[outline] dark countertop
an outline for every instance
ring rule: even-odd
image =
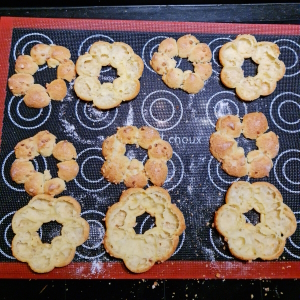
[[[95,300],[106,299],[129,300],[133,299],[152,300],[181,300],[185,299],[194,300],[202,299],[225,300],[235,300],[247,299],[260,300],[277,299],[298,300],[300,295],[299,281],[295,280],[193,280],[79,280],[0,280],[1,296],[1,300],[20,299],[54,299],[69,299],[84,300],[88,299]]]
[[[277,3],[271,4],[264,3],[260,4],[221,4],[189,5],[145,5],[133,6],[129,5],[117,6],[103,6],[59,7],[33,7],[21,8],[17,7],[5,8],[0,8],[0,15],[5,16],[39,17],[54,18],[52,17],[69,18],[107,19],[134,20],[149,20],[153,21],[157,20],[168,21],[208,22],[253,23],[270,23],[293,24],[299,24],[300,14],[300,5],[295,3]],[[17,2],[13,0],[13,3]]]
[[[152,299],[253,299],[284,299],[295,300],[300,298],[300,286],[297,280],[281,280],[276,280],[137,280],[24,280],[0,280],[0,299],[17,299],[21,297],[25,299]],[[9,1],[10,8],[5,8],[2,0],[0,11],[0,16],[46,17],[73,18],[139,20],[161,20],[170,21],[252,23],[299,24],[300,16],[300,3],[288,3],[242,4],[238,5],[226,4],[192,5],[192,1],[184,3],[189,5],[171,5],[165,2],[166,5],[146,5],[134,6],[130,5],[118,6],[102,6],[100,1],[84,1],[87,6],[75,7],[63,7],[65,2],[55,3],[43,3],[44,7],[33,8],[31,2]],[[144,1],[144,4],[156,4],[155,1]],[[110,1],[111,5],[115,5],[114,1]],[[136,4],[131,1],[126,4]]]

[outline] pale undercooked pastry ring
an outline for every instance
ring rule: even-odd
[[[223,235],[228,244],[230,252],[236,257],[243,260],[252,260],[258,258],[265,260],[272,260],[277,258],[282,254],[287,238],[295,232],[297,225],[295,215],[287,205],[283,203],[282,196],[274,185],[264,182],[257,182],[252,184],[243,181],[239,181],[232,184],[227,192],[225,200],[226,204],[222,206],[216,211],[214,221],[215,226],[219,233]],[[244,214],[253,209],[260,214],[260,221],[255,225],[246,222]]]
[[[104,239],[104,246],[107,252],[112,256],[123,259],[126,266],[132,272],[139,273],[147,271],[157,262],[162,262],[168,259],[174,252],[178,244],[179,238],[185,228],[185,223],[183,215],[176,205],[171,203],[171,198],[167,191],[159,187],[151,187],[146,190],[139,188],[131,188],[123,192],[118,202],[111,206],[108,210],[105,218],[106,228],[106,233]],[[146,212],[155,218],[155,226],[147,231],[143,234],[136,234],[134,228],[136,222],[136,218]]]
[[[231,42],[224,44],[220,50],[219,55],[219,59],[223,67],[220,76],[222,83],[227,87],[236,89],[236,93],[241,100],[252,101],[260,97],[270,95],[275,90],[277,83],[285,74],[285,65],[282,61],[278,59],[280,52],[279,48],[276,44],[269,42],[257,42],[254,36],[247,34],[237,36],[237,38]],[[251,58],[257,65],[258,63],[257,75],[253,77],[252,76],[244,77],[244,73],[242,67],[245,58]]]
[[[76,247],[82,244],[88,239],[89,233],[89,225],[87,221],[80,217],[81,208],[78,202],[73,198],[69,196],[64,196],[56,199],[48,195],[41,194],[36,196],[30,200],[28,204],[16,212],[12,220],[12,228],[15,235],[12,242],[12,253],[15,258],[23,262],[27,262],[31,269],[38,273],[45,273],[50,271],[56,267],[62,267],[68,265],[74,258]],[[50,244],[42,242],[37,232],[43,223],[47,223],[51,221],[56,221],[62,225],[61,235],[54,237]]]
[[[115,42],[111,44],[103,41],[99,41],[92,44],[88,53],[80,56],[79,57],[76,63],[76,71],[79,76],[75,79],[74,89],[78,97],[85,101],[92,101],[94,106],[100,109],[109,109],[120,105],[121,101],[128,101],[134,99],[138,94],[140,90],[140,84],[139,79],[142,75],[144,67],[144,64],[142,60],[133,50],[129,45],[122,42]],[[107,82],[101,84],[98,78],[100,75],[101,68],[104,66],[110,66],[117,69],[117,75],[120,76],[111,83]]]

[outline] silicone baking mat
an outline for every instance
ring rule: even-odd
[[[133,21],[13,18],[1,18],[0,69],[1,141],[0,163],[2,175],[0,179],[1,200],[0,215],[0,277],[21,278],[261,278],[291,278],[300,277],[300,229],[287,241],[284,252],[278,260],[270,262],[257,260],[251,263],[242,262],[232,257],[223,240],[212,226],[214,213],[224,202],[224,196],[228,188],[236,179],[225,174],[209,151],[209,139],[218,117],[227,114],[237,114],[241,117],[249,112],[260,111],[266,115],[270,129],[279,136],[280,150],[269,177],[261,179],[275,185],[282,193],[285,203],[290,206],[299,221],[300,171],[300,65],[299,26],[162,22]],[[127,271],[122,262],[109,256],[101,244],[105,231],[103,219],[108,207],[117,201],[125,188],[124,184],[112,185],[103,179],[100,172],[103,161],[101,146],[104,139],[116,132],[117,127],[125,125],[152,126],[159,131],[163,139],[169,141],[174,151],[172,159],[168,162],[169,174],[163,187],[169,191],[172,199],[184,214],[186,222],[186,229],[173,256],[166,262],[156,265],[146,273],[134,274]],[[20,140],[32,136],[42,130],[48,130],[57,136],[58,140],[66,139],[74,144],[77,150],[80,171],[75,180],[67,183],[67,190],[61,195],[71,195],[79,201],[82,207],[82,215],[89,223],[91,229],[89,239],[77,249],[73,263],[63,268],[57,268],[47,274],[34,274],[25,263],[17,262],[12,255],[10,246],[13,236],[11,222],[14,212],[27,204],[30,199],[21,185],[16,185],[10,178],[9,171],[14,158],[13,148]],[[15,58],[21,54],[28,54],[35,43],[58,44],[71,50],[71,58],[75,63],[78,56],[88,51],[90,45],[99,39],[110,42],[119,41],[128,43],[143,60],[145,65],[139,94],[135,100],[121,104],[118,108],[103,112],[78,99],[73,89],[73,83],[68,84],[68,94],[62,103],[53,101],[49,106],[41,110],[26,108],[21,97],[14,97],[7,87],[7,80],[14,72]],[[253,34],[260,41],[264,40],[276,43],[281,49],[280,59],[286,64],[286,73],[273,94],[248,103],[239,100],[232,89],[225,88],[220,82],[219,75],[221,69],[218,59],[220,46],[243,33]],[[173,90],[167,87],[149,65],[149,60],[161,41],[167,37],[177,38],[188,33],[195,35],[200,41],[208,44],[213,54],[213,74],[198,94],[190,95],[180,90]],[[42,226],[38,232],[44,242],[48,242],[61,231],[58,224],[51,222]],[[44,85],[56,78],[56,70],[44,66],[34,75],[35,82]],[[48,168],[54,177],[57,171],[55,159],[36,157],[35,168],[41,170]],[[143,233],[154,225],[152,218],[145,214],[137,218],[136,233]],[[147,152],[128,145],[126,155],[143,161],[147,160]],[[106,67],[101,70],[100,82],[112,82],[117,75],[114,69]],[[247,153],[255,148],[255,142],[242,137],[237,140]],[[243,67],[246,76],[255,74],[257,66],[246,60]],[[185,59],[177,59],[177,65],[182,69],[193,69]],[[249,222],[257,223],[259,216],[252,211],[246,214]],[[257,181],[245,177],[241,179],[251,182]]]

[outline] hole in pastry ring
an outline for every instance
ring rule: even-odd
[[[219,57],[220,62],[223,66],[220,76],[222,83],[227,87],[236,89],[236,93],[239,98],[246,101],[252,101],[260,97],[270,95],[275,90],[277,83],[285,74],[285,65],[282,61],[278,59],[280,52],[279,47],[275,44],[271,42],[257,42],[254,36],[245,34],[246,35],[238,35],[236,39],[231,42],[225,44],[220,48]],[[250,76],[245,78],[242,66],[245,58],[251,58],[258,66],[258,71],[256,76],[252,77]]]
[[[27,262],[31,269],[38,273],[45,273],[50,271],[56,267],[62,267],[67,265],[71,262],[75,255],[76,247],[82,244],[88,239],[89,233],[89,225],[87,221],[80,217],[81,209],[80,204],[73,198],[69,196],[64,196],[56,199],[48,195],[41,194],[32,198],[27,205],[23,207],[14,214],[12,221],[12,228],[15,235],[12,242],[12,252],[14,257],[20,261]],[[47,223],[51,221],[56,221],[62,225],[61,235],[54,237],[50,244],[42,242],[37,232],[43,223]]]
[[[146,190],[139,188],[131,188],[123,192],[118,202],[111,206],[108,210],[105,217],[106,229],[104,240],[104,246],[107,252],[112,256],[123,259],[126,266],[132,272],[139,273],[147,271],[157,262],[162,262],[168,259],[174,252],[178,244],[179,238],[185,228],[185,221],[183,215],[176,205],[171,203],[171,198],[167,191],[159,187],[151,187]],[[136,218],[146,212],[155,218],[155,227],[148,230],[143,234],[136,234],[133,228],[136,224]]]
[[[102,153],[105,160],[104,164],[102,165],[101,172],[105,179],[116,184],[123,182],[128,187],[138,187],[140,188],[146,186],[148,179],[156,186],[162,186],[166,179],[168,172],[167,161],[172,158],[173,151],[171,145],[167,142],[161,139],[159,133],[155,129],[145,126],[139,129],[134,126],[126,126],[118,128],[117,133],[109,137],[103,142],[102,149]],[[148,154],[149,158],[143,167],[143,163],[135,159],[130,160],[124,155],[126,151],[126,144],[134,144],[148,150]]]
[[[139,79],[142,75],[144,67],[144,64],[142,60],[133,50],[129,45],[122,42],[115,42],[111,44],[103,41],[99,41],[92,44],[89,50],[89,53],[79,56],[79,57],[76,63],[76,71],[79,76],[75,79],[74,89],[78,97],[85,101],[92,101],[94,106],[100,109],[108,109],[116,107],[120,105],[122,101],[128,101],[134,99],[138,94],[140,90],[140,84]],[[116,69],[118,77],[112,83],[108,82],[101,84],[98,78],[100,75],[101,68],[104,66],[110,66]]]
[[[213,133],[210,138],[210,150],[212,154],[218,161],[222,163],[222,169],[229,175],[237,177],[242,177],[246,175],[253,178],[261,178],[269,175],[270,170],[273,166],[272,158],[277,156],[279,149],[279,145],[278,136],[272,131],[265,133],[268,128],[268,123],[264,114],[260,112],[253,112],[245,115],[241,124],[239,117],[231,115],[227,115],[219,118],[216,124],[216,132]],[[256,139],[256,145],[258,149],[249,152],[246,159],[243,148],[238,146],[234,138],[238,138],[242,132],[246,138],[252,139]]]
[[[11,167],[10,173],[12,180],[19,184],[24,184],[25,191],[30,195],[33,196],[40,194],[58,195],[66,189],[65,181],[67,182],[74,179],[78,173],[79,167],[76,161],[74,160],[77,156],[76,150],[72,143],[65,140],[61,141],[56,144],[56,137],[48,131],[41,131],[34,136],[21,141],[14,147],[16,158]],[[51,178],[49,170],[45,170],[44,174],[35,170],[31,160],[40,155],[47,157],[53,155],[56,159],[60,161],[57,165],[58,169],[58,178]]]
[[[266,182],[257,182],[252,184],[243,181],[239,181],[232,184],[226,193],[225,204],[218,209],[215,214],[214,223],[215,227],[220,234],[223,235],[228,244],[230,252],[236,257],[242,260],[252,260],[258,258],[265,260],[272,260],[277,258],[282,254],[287,238],[295,232],[297,225],[296,219],[292,211],[283,201],[282,195],[275,186]],[[247,222],[243,214],[253,209],[260,214],[260,221],[255,226]]]
[[[208,45],[204,43],[200,43],[196,37],[190,34],[178,38],[177,42],[174,38],[168,38],[162,41],[158,47],[158,51],[153,54],[150,64],[154,71],[160,75],[162,75],[162,79],[167,86],[174,89],[182,89],[188,93],[195,94],[199,92],[204,86],[204,81],[210,77],[212,73],[212,67],[210,62],[212,57],[211,51]],[[194,68],[194,72],[187,70],[183,72],[181,69],[175,67],[176,65],[175,56],[178,56],[182,58],[186,58],[193,63]]]
[[[69,50],[63,46],[55,45],[37,44],[31,48],[30,55],[19,55],[15,63],[15,68],[16,74],[12,75],[8,80],[8,87],[14,96],[24,96],[23,100],[26,106],[33,108],[43,108],[49,105],[51,99],[57,101],[62,101],[67,93],[67,87],[64,80],[71,81],[75,78],[75,66],[72,60],[70,60],[71,55]],[[39,84],[35,84],[33,76],[41,65],[45,64],[47,62],[49,68],[54,68],[58,66],[57,71],[57,78],[50,83],[46,83],[46,88]]]

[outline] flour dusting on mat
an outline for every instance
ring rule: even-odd
[[[215,260],[215,252],[211,249],[204,247],[202,247],[202,251],[205,256],[206,256],[206,260],[210,260],[208,261],[214,262]]]
[[[126,126],[130,126],[133,125],[134,114],[132,104],[129,104],[129,110],[127,119],[124,125]]]
[[[60,113],[60,119],[61,123],[63,126],[65,130],[64,131],[65,134],[70,137],[74,139],[73,140],[83,143],[83,144],[96,145],[95,141],[87,140],[81,138],[76,131],[74,125],[69,123],[67,120],[61,118],[62,116]]]
[[[219,102],[216,105],[215,110],[215,114],[218,119],[223,116],[225,115],[232,114],[232,110],[230,109],[229,104],[226,100],[223,100]]]
[[[133,150],[129,150],[126,154],[126,156],[127,156],[129,160],[131,160],[135,158],[136,158],[135,154]]]
[[[191,109],[193,104],[193,101],[195,97],[195,94],[189,94],[188,108]]]
[[[80,267],[76,267],[76,275],[81,275],[85,268],[82,266]]]
[[[187,186],[187,190],[190,195],[192,195],[194,189],[196,185],[196,183],[195,185],[196,179],[194,177],[190,177],[189,182],[189,184]]]
[[[104,272],[103,267],[103,263],[99,261],[93,261],[92,263],[91,270],[91,274],[100,274]]]
[[[68,106],[62,104],[61,107],[59,114],[59,119],[64,129],[64,133],[69,137],[70,137],[74,140],[83,144],[94,145],[99,145],[99,141],[101,145],[104,138],[103,136],[97,136],[96,140],[93,140],[85,139],[79,136],[79,134],[77,133],[75,125],[72,124],[65,119],[67,113],[68,115]]]

